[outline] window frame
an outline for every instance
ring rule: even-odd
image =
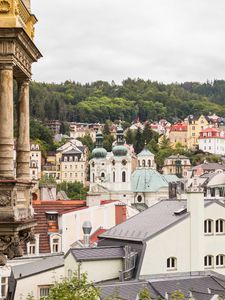
[[[225,227],[225,223],[224,225],[225,220],[223,219],[217,219],[215,222],[215,232],[217,235],[221,235],[225,233],[224,231]]]
[[[205,256],[204,257],[204,268],[210,269],[208,268],[214,268],[214,259],[213,255],[207,255]],[[210,265],[210,261],[211,259],[211,263]]]
[[[204,222],[204,234],[207,235],[213,235],[214,231],[214,221],[211,219],[205,219]]]
[[[215,264],[216,268],[221,268],[225,266],[225,258],[224,254],[218,254],[216,257],[216,263]],[[222,265],[221,263],[222,260]]]
[[[177,258],[172,256],[173,257],[168,257],[166,261],[166,266],[168,271],[178,270],[177,269]]]

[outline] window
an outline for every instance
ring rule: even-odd
[[[0,277],[1,288],[0,293],[0,299],[5,300],[7,296],[8,282],[8,278],[6,277]]]
[[[142,200],[142,196],[140,195],[138,195],[137,200],[139,202],[143,201]]]
[[[37,255],[39,252],[39,234],[35,234],[35,240],[31,241],[27,243],[27,254],[30,255]]]
[[[208,268],[214,267],[213,266],[213,256],[212,255],[208,255],[204,257],[204,266]]]
[[[224,255],[220,255],[222,254],[216,256],[216,265],[217,267],[221,267],[224,266]]]
[[[43,297],[44,297],[48,296],[51,288],[51,286],[40,286],[39,289],[39,294],[40,298]]]
[[[167,260],[167,269],[171,270],[175,270],[177,267],[177,259],[174,257],[169,257]]]
[[[216,233],[224,233],[224,220],[223,219],[220,219],[216,220]]]
[[[70,179],[72,177],[72,173],[70,173]]]
[[[142,166],[145,167],[145,160],[142,160]]]
[[[68,278],[71,279],[73,274],[72,270],[70,269],[68,269]]]
[[[115,171],[113,171],[113,182],[115,182]]]
[[[204,233],[207,234],[212,234],[213,232],[213,220],[208,219],[204,221]]]
[[[122,182],[126,182],[126,172],[124,170],[122,173]]]
[[[53,234],[55,235],[51,235],[50,238],[51,253],[57,253],[61,252],[61,236],[57,234],[58,235]]]
[[[151,160],[148,160],[148,166],[151,167]]]

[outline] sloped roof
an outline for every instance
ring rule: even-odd
[[[56,255],[58,256],[46,257],[45,257],[34,262],[17,265],[13,266],[12,268],[12,272],[15,279],[20,279],[40,273],[63,266],[64,265],[64,261],[63,256],[60,256]]]
[[[149,282],[141,281],[136,282],[130,281],[132,282],[114,283],[116,282],[109,284],[111,283],[100,284],[96,286],[100,288],[101,299],[109,298],[113,296],[117,296],[121,299],[138,300],[137,296],[141,290],[145,289],[146,288],[148,289],[151,296],[151,297],[155,297],[154,300],[158,296],[151,287],[148,283]]]
[[[159,190],[161,188],[167,188],[168,186],[168,182],[163,175],[162,175],[154,169],[148,168],[138,168],[132,173],[131,180],[131,188],[133,192],[155,192]]]
[[[155,155],[146,148],[148,147],[144,147],[144,149],[136,156],[141,157],[149,156],[153,156]]]
[[[174,212],[186,207],[186,201],[170,200],[163,200],[150,207],[144,211],[134,216],[122,223],[118,225],[113,227],[104,233],[100,235],[100,238],[121,239],[125,240],[138,241],[144,241],[149,239],[167,228],[172,225],[187,217],[190,213],[185,212],[179,215],[175,215]]]
[[[39,247],[40,253],[50,253],[50,243],[48,231],[49,225],[48,227],[48,222],[46,214],[47,211],[55,210],[59,215],[60,214],[73,210],[78,210],[86,208],[86,202],[81,200],[59,200],[53,201],[33,201],[33,206],[35,214],[35,219],[37,220],[37,224],[34,229],[34,233],[39,235]],[[25,246],[24,248],[25,254],[27,250]]]
[[[225,173],[218,173],[210,179],[208,183],[208,187],[223,186],[225,186]]]
[[[185,299],[189,297],[190,296],[190,292],[193,291],[197,297],[196,300],[200,300],[202,299],[206,300],[211,298],[206,297],[209,295],[209,289],[211,290],[215,290],[215,294],[221,294],[225,292],[225,288],[222,286],[217,282],[217,278],[213,276],[204,276],[194,277],[192,278],[169,279],[167,280],[149,280],[149,282],[153,289],[159,293],[160,295],[165,296],[166,293],[170,294],[169,295],[175,291],[179,290],[185,295]],[[214,293],[211,293],[210,296],[213,297]],[[225,285],[225,281],[223,281],[224,283]],[[204,297],[205,294],[205,298]]]
[[[117,259],[124,257],[125,253],[123,247],[107,246],[101,246],[103,247],[83,248],[74,248],[70,249],[68,253],[71,252],[74,257],[77,261],[85,261],[98,260]]]

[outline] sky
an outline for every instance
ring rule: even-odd
[[[118,84],[128,77],[148,79],[165,83],[191,81],[205,82],[206,80],[225,79],[225,0],[220,0],[31,0],[32,12],[36,15],[38,22],[35,27],[35,43],[43,55],[39,62],[33,64],[33,79],[42,82],[62,82],[69,80],[83,83],[101,80],[110,82],[113,80]]]

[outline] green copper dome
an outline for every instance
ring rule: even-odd
[[[97,148],[93,149],[92,154],[92,158],[105,158],[107,154],[106,148],[105,150],[103,147],[103,136],[101,132],[99,130],[96,134],[96,147]]]
[[[93,148],[92,154],[92,158],[105,158],[107,154],[107,153],[106,149],[102,148],[95,148],[94,150]]]
[[[114,156],[126,156],[128,152],[127,148],[123,145],[117,145],[113,147],[112,151]]]

